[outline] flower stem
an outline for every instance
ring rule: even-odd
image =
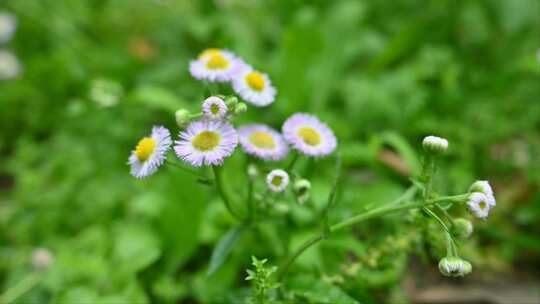
[[[211,166],[213,170],[215,178],[216,184],[217,189],[223,201],[225,206],[229,212],[232,216],[239,220],[241,220],[240,216],[232,207],[230,198],[224,186],[221,176],[220,168],[217,166]]]
[[[294,152],[293,150],[293,157],[291,161],[288,165],[286,169],[286,171],[290,173],[290,172],[294,167],[296,163],[299,158],[300,154],[298,152]]]
[[[0,303],[6,303],[6,304],[14,302],[18,298],[26,293],[40,283],[42,276],[38,273],[30,273],[29,275],[14,286],[7,290],[2,294],[0,296]]]
[[[424,202],[414,202],[397,205],[384,205],[381,207],[366,211],[350,218],[342,221],[330,227],[330,232],[334,232],[346,228],[350,227],[362,221],[382,216],[396,211],[420,208],[435,204],[442,201],[455,200],[459,198],[463,198],[464,195],[460,195],[456,196],[451,196],[428,200]],[[322,233],[309,239],[302,245],[291,255],[284,262],[279,268],[277,276],[279,282],[281,281],[292,263],[306,250],[313,245],[324,239],[325,235]]]

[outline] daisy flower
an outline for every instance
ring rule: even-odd
[[[236,130],[227,122],[216,120],[202,120],[189,123],[185,131],[179,133],[180,140],[175,141],[175,151],[177,156],[184,161],[196,167],[204,165],[221,165],[226,157],[231,156],[238,143],[238,136]]]
[[[286,120],[282,128],[284,139],[288,142],[297,150],[306,155],[316,157],[325,156],[333,152],[337,145],[337,140],[332,130],[327,125],[323,123],[316,117],[312,115],[304,113],[296,113]]]
[[[476,217],[482,219],[484,219],[488,217],[489,213],[491,207],[488,201],[488,199],[486,195],[480,192],[474,192],[472,193],[471,193],[467,202],[467,206],[470,212]]]
[[[468,274],[472,271],[472,266],[469,262],[458,257],[453,256],[451,257],[446,257],[440,260],[439,265],[439,269],[442,274],[446,276],[453,277],[462,277]]]
[[[209,48],[200,53],[197,59],[190,62],[189,69],[193,77],[199,80],[204,80],[212,82],[226,82],[231,80],[241,67],[239,59],[236,58],[232,52],[215,48]]]
[[[223,99],[220,98],[215,96],[211,96],[204,100],[202,107],[202,111],[205,116],[206,117],[210,119],[221,119],[225,118],[225,116],[228,110],[228,108]]]
[[[16,18],[12,15],[8,13],[4,12],[0,12],[0,44],[2,44],[9,41],[12,37],[16,29]]]
[[[276,94],[276,90],[272,85],[268,75],[257,71],[250,67],[244,64],[244,68],[234,78],[232,84],[234,91],[244,100],[258,107],[264,107],[274,102]]]
[[[140,140],[129,158],[128,164],[131,166],[131,175],[137,178],[143,178],[153,174],[157,171],[158,167],[162,165],[166,159],[166,155],[172,143],[169,130],[161,126],[154,126],[151,134],[149,137],[145,137]]]
[[[240,144],[244,151],[249,154],[264,160],[271,160],[276,161],[284,159],[287,155],[289,150],[287,144],[279,132],[265,125],[259,124],[251,124],[240,127],[238,131]]]
[[[474,182],[469,189],[469,192],[479,192],[484,194],[487,198],[490,207],[492,207],[496,205],[496,201],[495,199],[493,190],[488,181],[483,180],[479,180],[479,181]]]
[[[283,170],[279,169],[274,169],[267,175],[266,180],[267,185],[270,190],[274,192],[283,192],[287,186],[289,182],[289,176],[287,172]]]

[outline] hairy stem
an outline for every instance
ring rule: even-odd
[[[217,189],[223,201],[225,206],[229,212],[232,216],[239,220],[241,220],[241,216],[232,208],[231,201],[230,197],[225,188],[221,176],[220,168],[217,166],[212,166],[213,171],[214,173],[216,184]]]

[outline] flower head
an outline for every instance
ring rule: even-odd
[[[469,189],[469,192],[478,192],[482,193],[487,197],[490,207],[492,207],[496,205],[496,201],[495,199],[493,190],[488,181],[483,180],[479,180],[479,181],[474,182]]]
[[[266,180],[267,185],[270,190],[274,192],[283,192],[286,188],[289,182],[289,176],[287,172],[283,170],[279,169],[274,169],[267,175]]]
[[[427,152],[435,155],[444,153],[447,149],[448,147],[448,141],[445,139],[440,137],[434,136],[428,136],[423,139],[423,140],[422,144],[425,151]]]
[[[8,51],[0,50],[0,80],[4,80],[11,79],[16,77],[20,74],[21,70],[21,66],[19,61],[15,55]]]
[[[128,164],[131,166],[131,175],[137,178],[143,178],[153,174],[157,171],[158,167],[162,165],[166,159],[166,155],[172,143],[169,130],[161,126],[153,126],[151,136],[142,138],[139,142],[129,158]]]
[[[184,161],[196,167],[204,165],[221,165],[226,157],[231,156],[238,143],[238,136],[236,130],[227,122],[216,120],[201,120],[190,123],[187,127],[185,131],[180,132],[180,139],[175,142],[175,151],[177,156]]]
[[[480,192],[474,192],[469,195],[469,197],[467,202],[467,206],[470,212],[477,218],[484,219],[488,217],[491,206],[490,205],[488,199],[486,195]]]
[[[239,70],[241,67],[240,60],[235,57],[234,54],[228,51],[215,48],[209,48],[200,53],[197,59],[190,62],[189,69],[192,76],[199,80],[204,80],[212,82],[224,82],[231,81],[234,76]]]
[[[227,105],[226,105],[224,100],[220,98],[215,96],[211,96],[204,100],[202,107],[202,111],[207,118],[212,119],[223,119],[227,113],[228,109]]]
[[[0,12],[0,44],[2,44],[9,41],[12,37],[16,29],[16,18],[12,15],[8,13],[4,12]]]
[[[232,85],[235,92],[246,101],[258,107],[264,107],[274,102],[276,94],[276,90],[272,85],[268,75],[255,70],[244,64],[244,68],[234,77]]]
[[[469,262],[462,259],[458,257],[446,257],[441,259],[439,263],[439,269],[441,273],[445,276],[454,277],[462,277],[468,274],[472,271],[472,266]]]
[[[316,117],[312,115],[304,113],[296,113],[286,120],[282,128],[285,140],[291,144],[294,148],[304,154],[316,157],[325,156],[333,152],[337,145],[337,140],[332,130],[327,125],[323,123]]]
[[[279,132],[265,125],[259,124],[251,124],[240,127],[239,130],[240,143],[244,151],[249,154],[265,160],[272,160],[276,161],[284,159],[287,155],[289,150],[287,144]]]

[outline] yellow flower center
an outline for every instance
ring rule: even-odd
[[[487,205],[485,201],[481,201],[479,204],[480,209],[483,210],[487,207]]]
[[[209,48],[200,53],[198,57],[199,59],[203,59],[209,56],[216,54],[221,54],[221,50],[217,48]]]
[[[216,52],[209,54],[209,59],[206,64],[206,67],[210,69],[216,70],[221,69],[226,69],[229,65],[229,61],[219,52]]]
[[[266,149],[274,149],[276,145],[274,139],[269,133],[261,131],[260,131],[252,133],[249,137],[249,141],[257,147],[259,148]]]
[[[280,186],[282,183],[283,178],[280,176],[274,176],[272,179],[271,183],[275,186]]]
[[[306,144],[312,146],[316,146],[320,144],[321,139],[320,135],[318,131],[311,127],[303,127],[298,130],[298,134],[303,140]]]
[[[143,162],[147,160],[154,151],[156,146],[156,141],[152,138],[146,137],[142,139],[138,142],[138,143],[135,150],[135,154],[139,160],[139,161]]]
[[[253,71],[249,73],[245,76],[245,78],[247,83],[252,89],[257,91],[261,91],[264,89],[265,85],[265,80],[262,74],[258,72],[254,71]]]
[[[195,148],[200,151],[209,151],[214,149],[219,143],[221,139],[220,135],[218,133],[210,131],[203,131],[195,136],[192,140],[192,143]]]
[[[210,107],[210,112],[215,115],[218,114],[220,109],[218,105],[216,104],[212,104]]]

